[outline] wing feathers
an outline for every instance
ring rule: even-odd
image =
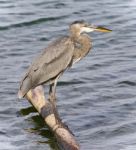
[[[32,88],[34,88],[39,85],[45,83],[50,80],[56,77],[68,67],[71,62],[73,54],[74,47],[72,42],[71,41],[68,37],[64,37],[60,39],[54,42],[54,43],[44,50],[44,51],[32,64],[29,68],[27,73],[23,80],[22,81],[20,88],[19,95],[20,98],[25,96],[26,93]]]

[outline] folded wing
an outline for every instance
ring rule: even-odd
[[[64,37],[57,40],[47,47],[39,57],[37,57],[30,67],[29,67],[27,72],[20,85],[20,89],[18,94],[20,99],[21,98],[25,96],[25,95],[30,89],[35,88],[35,87],[44,83],[47,83],[52,81],[71,64],[72,59],[73,55],[74,46],[71,40],[67,37]]]

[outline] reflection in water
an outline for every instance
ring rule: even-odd
[[[21,115],[25,116],[30,114],[31,113],[37,112],[37,110],[32,106],[25,108],[20,110]]]
[[[42,141],[38,140],[39,141],[34,141],[38,144],[46,144],[51,145],[49,146],[53,149],[51,150],[58,150],[58,147],[54,136],[50,130],[48,128],[45,123],[43,119],[40,115],[36,115],[32,116],[26,119],[29,121],[35,126],[32,128],[25,129],[27,132],[36,134],[40,135],[48,140],[43,141],[45,140]],[[31,113],[37,112],[35,108],[33,107],[29,107],[27,108],[21,109],[20,112],[21,115],[26,116]]]

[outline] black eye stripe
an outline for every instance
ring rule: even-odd
[[[77,20],[79,21],[75,21],[70,25],[77,24],[85,24],[85,21],[83,20]]]

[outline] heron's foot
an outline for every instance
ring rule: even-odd
[[[56,122],[56,124],[60,124],[61,120],[59,116],[59,115],[56,104],[56,100],[54,99],[49,99],[50,103],[51,103],[53,112],[55,116]]]

